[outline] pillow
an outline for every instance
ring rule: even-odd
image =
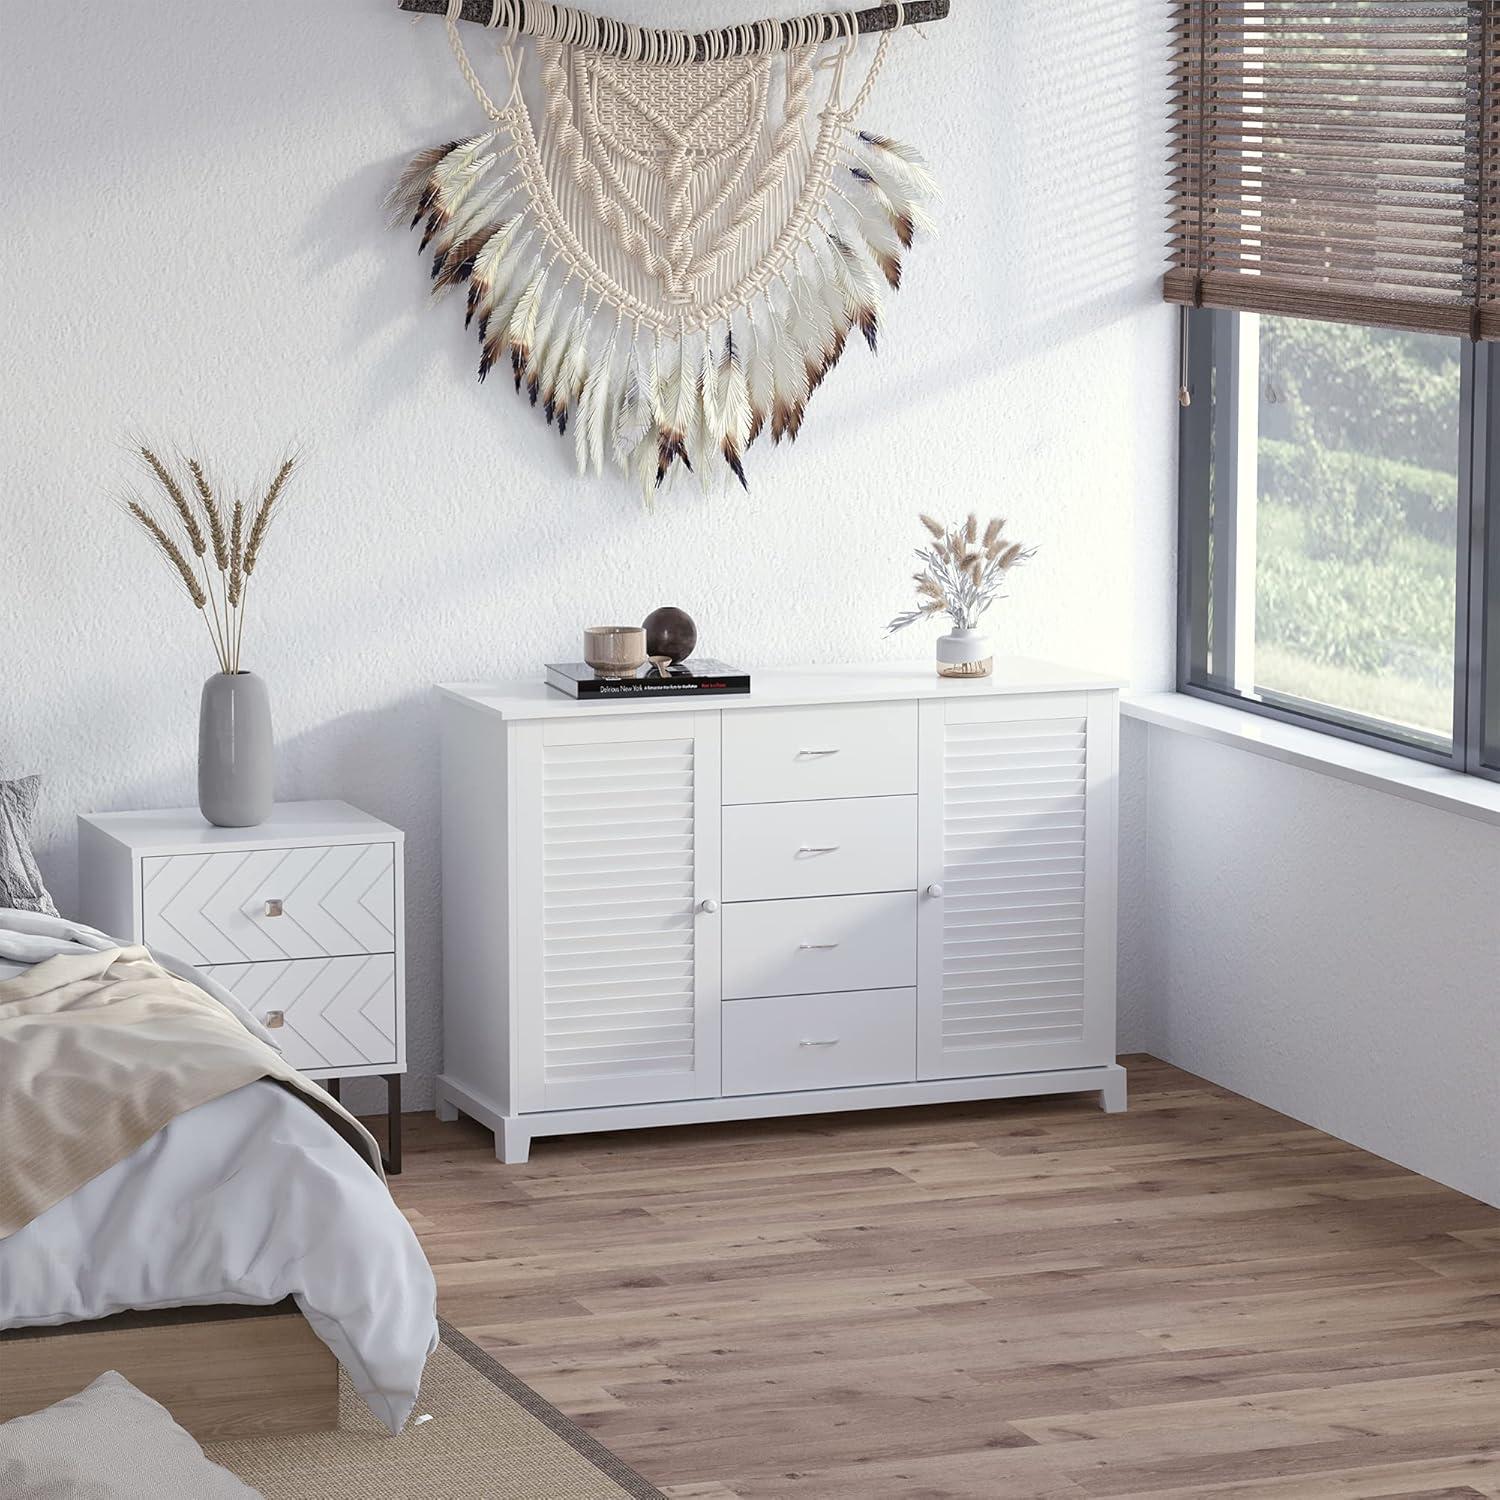
[[[208,1460],[194,1438],[173,1420],[167,1410],[112,1370],[98,1377],[83,1391],[41,1411],[0,1424],[0,1494],[8,1500],[258,1500],[258,1494],[230,1472]]]
[[[56,909],[44,885],[30,848],[30,830],[41,778],[33,775],[12,781],[0,780],[0,906],[57,916]]]

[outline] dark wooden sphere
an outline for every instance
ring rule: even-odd
[[[690,656],[697,643],[696,627],[691,617],[680,608],[664,606],[652,611],[643,622],[646,635],[647,656],[667,656],[675,666]]]

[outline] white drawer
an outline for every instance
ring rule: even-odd
[[[322,1070],[385,1064],[394,1070],[399,1060],[397,993],[394,955],[376,955],[201,966],[203,972],[228,988],[272,1034],[289,1062],[300,1071],[316,1075]]]
[[[722,797],[725,804],[787,801],[814,798],[848,798],[915,794],[917,787],[917,704],[909,702],[754,709],[722,714]]]
[[[722,909],[722,996],[726,1000],[914,985],[916,964],[916,897],[914,891],[725,904]]]
[[[912,1081],[916,1073],[915,990],[895,989],[739,1001],[722,1007],[722,1090],[725,1095],[772,1093]]]
[[[377,843],[150,856],[142,860],[142,942],[197,965],[393,952],[395,948],[394,844]]]
[[[729,806],[722,813],[722,897],[730,902],[914,889],[916,880],[917,798],[912,796],[800,801]]]

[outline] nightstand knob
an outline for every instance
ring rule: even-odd
[[[719,902],[712,898],[703,899],[699,904],[699,911],[705,914],[711,915],[717,913],[719,909]]]
[[[930,898],[941,898],[944,893],[944,887],[939,883],[932,883],[927,886],[926,893]]]
[[[283,916],[283,900],[278,898],[265,900],[264,907],[264,915],[269,918]]]
[[[285,1022],[284,1010],[270,1010],[265,1015],[263,1023],[267,1029],[278,1029],[284,1026]]]

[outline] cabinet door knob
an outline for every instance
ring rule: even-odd
[[[932,898],[941,898],[944,893],[944,889],[941,883],[931,883],[926,888],[926,894]]]
[[[717,913],[719,909],[719,903],[716,899],[710,898],[706,898],[699,903],[699,911],[705,914],[711,915]]]
[[[265,901],[264,906],[264,915],[268,918],[283,916],[284,904],[281,898],[273,898]]]
[[[266,1012],[263,1023],[267,1029],[278,1029],[284,1026],[285,1020],[284,1011],[278,1009]]]

